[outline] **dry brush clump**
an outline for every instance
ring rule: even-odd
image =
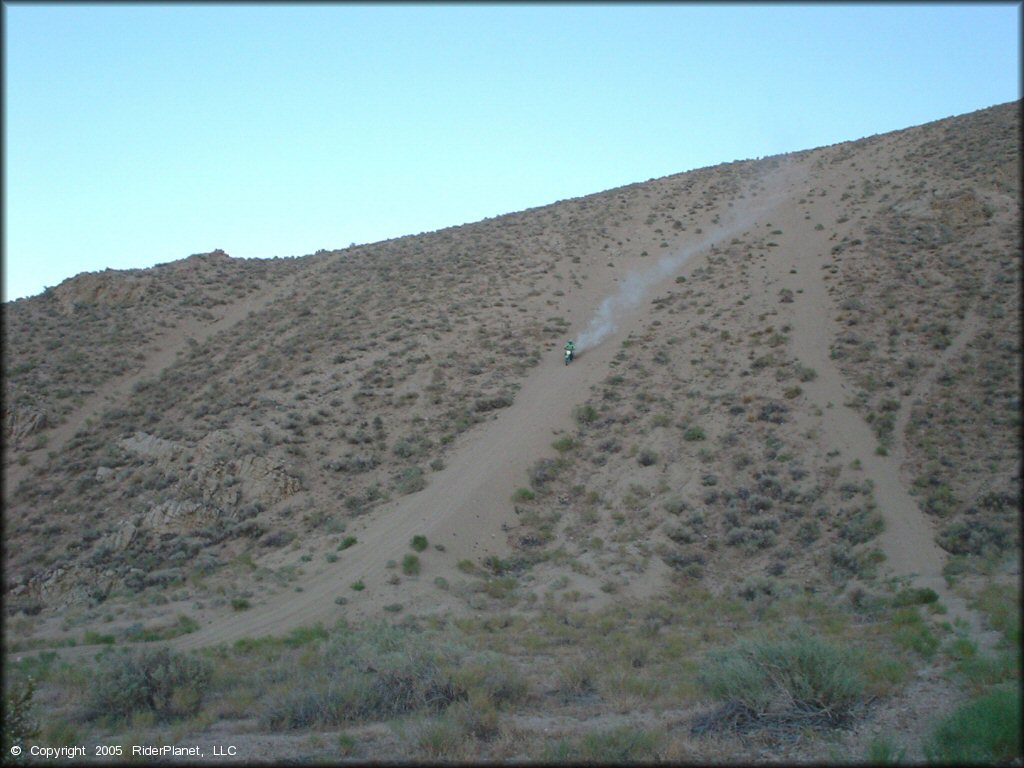
[[[702,683],[712,697],[723,702],[719,709],[694,721],[691,731],[701,735],[715,732],[767,730],[793,738],[806,728],[833,728],[847,724],[859,705],[864,703],[863,661],[854,652],[808,633],[799,633],[792,637],[780,639],[754,638],[742,641],[729,648],[711,653],[701,676]]]

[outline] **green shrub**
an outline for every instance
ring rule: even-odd
[[[250,602],[247,598],[232,598],[231,603],[232,609],[235,611],[243,611],[249,609],[251,606]]]
[[[901,648],[917,651],[924,659],[931,660],[941,643],[931,628],[922,617],[916,607],[909,606],[895,610],[891,618],[893,629],[892,638]]]
[[[415,628],[389,625],[382,622],[357,631],[342,623],[335,627],[327,644],[301,667],[303,679],[289,678],[285,689],[268,697],[261,716],[262,725],[273,730],[281,730],[333,726],[349,721],[386,720],[420,711],[441,712],[456,701],[465,699],[465,693],[452,681],[452,670],[457,668],[465,651],[460,647],[441,642]]]
[[[86,710],[89,719],[109,718],[126,719],[139,712],[152,712],[160,719],[165,720],[192,715],[199,711],[203,697],[212,675],[212,667],[205,659],[174,652],[166,648],[111,654],[103,657],[94,672]]]
[[[420,573],[421,567],[420,561],[417,555],[409,553],[403,557],[402,566],[402,570],[405,575],[410,576],[418,575]]]
[[[552,443],[552,447],[560,453],[565,453],[576,447],[576,442],[571,436],[564,436]]]
[[[873,738],[868,747],[866,755],[866,762],[871,765],[880,765],[899,764],[906,758],[906,748],[898,746],[893,740],[885,736]]]
[[[12,757],[12,749],[17,748],[23,750],[27,747],[26,742],[34,740],[40,733],[39,725],[34,716],[32,699],[35,691],[35,685],[31,676],[10,684],[4,694],[3,737],[2,749],[5,762],[10,758],[14,764],[22,761],[15,756]]]
[[[403,495],[408,495],[419,491],[425,488],[427,484],[423,469],[418,466],[415,466],[404,469],[397,478],[395,486],[397,491]]]
[[[893,599],[891,604],[895,607],[903,607],[913,605],[935,603],[938,599],[938,594],[933,590],[929,588],[907,588],[898,593]]]
[[[709,694],[734,708],[738,705],[754,720],[779,722],[792,718],[808,725],[836,725],[844,720],[863,693],[862,664],[859,655],[801,630],[790,638],[778,640],[763,638],[744,640],[727,649],[711,653],[699,679]]]
[[[683,436],[685,440],[690,442],[697,441],[701,441],[706,439],[706,432],[699,426],[690,426],[685,431]]]
[[[650,466],[656,464],[660,458],[658,453],[652,449],[646,448],[638,452],[637,459],[638,463],[642,466]]]
[[[410,544],[411,548],[418,552],[424,551],[428,546],[428,541],[426,537],[422,535],[416,535],[411,538]]]
[[[574,416],[577,422],[581,425],[588,425],[593,423],[597,420],[598,413],[594,407],[588,404],[587,404],[577,406],[574,412]]]
[[[93,631],[86,631],[83,636],[82,640],[82,644],[87,645],[105,644],[112,645],[116,643],[116,639],[114,635],[110,634],[103,634]]]
[[[328,639],[328,633],[321,623],[310,626],[303,626],[297,627],[291,630],[284,640],[284,644],[288,647],[293,648],[301,647],[324,640]]]
[[[560,460],[547,458],[543,458],[536,461],[529,472],[530,481],[533,488],[539,491],[544,489],[549,483],[556,479],[563,465]]]
[[[534,492],[527,488],[518,488],[512,495],[511,499],[515,502],[520,503],[531,501],[535,499],[535,495]]]
[[[1009,546],[1012,538],[1006,528],[990,524],[983,520],[964,521],[960,520],[945,526],[939,533],[936,539],[942,548],[954,555],[985,555],[991,552],[1000,552]]]
[[[457,687],[468,692],[471,698],[485,699],[499,706],[521,702],[526,696],[528,689],[524,676],[504,657],[492,651],[483,651],[473,659],[459,668],[454,679]]]
[[[462,724],[452,717],[442,716],[442,717],[425,719],[416,725],[410,732],[411,737],[417,749],[429,758],[453,760],[466,757],[472,741]]]
[[[1015,685],[997,689],[960,707],[943,720],[934,730],[924,745],[924,753],[929,762],[948,764],[987,764],[1008,763],[1021,760],[1021,711],[1020,692]]]

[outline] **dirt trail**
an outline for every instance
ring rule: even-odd
[[[865,418],[845,403],[854,395],[831,357],[830,342],[835,335],[834,322],[836,312],[822,276],[823,255],[831,249],[830,228],[814,232],[794,205],[779,219],[783,233],[771,258],[778,260],[774,270],[777,275],[794,266],[799,276],[800,305],[792,336],[794,348],[801,362],[817,371],[817,378],[803,385],[806,395],[822,412],[821,453],[837,450],[845,466],[859,461],[864,477],[872,481],[875,500],[886,524],[878,540],[886,559],[885,567],[895,576],[909,577],[914,586],[933,588],[949,611],[946,618],[966,620],[981,648],[991,649],[998,640],[998,634],[985,629],[981,617],[947,586],[942,570],[947,556],[937,544],[935,526],[914,500],[900,474],[905,452],[903,437],[911,405],[916,399],[924,396],[942,371],[946,361],[958,353],[978,329],[972,313],[967,317],[956,339],[902,403],[901,416],[894,431],[894,448],[887,456],[876,455],[877,439]],[[808,191],[793,189],[791,199]]]
[[[527,469],[539,458],[553,455],[551,444],[560,431],[574,428],[572,409],[586,398],[589,388],[608,374],[611,360],[620,348],[616,342],[650,318],[640,308],[647,302],[640,300],[622,303],[614,333],[581,355],[570,367],[564,366],[560,349],[554,347],[523,384],[512,405],[490,422],[464,435],[444,469],[431,476],[427,489],[380,507],[350,529],[359,542],[341,553],[339,560],[304,579],[301,592],[274,594],[244,613],[227,616],[173,643],[183,649],[230,642],[244,637],[283,633],[295,626],[320,621],[329,624],[342,617],[357,619],[380,614],[384,606],[395,603],[440,612],[458,600],[432,583],[436,576],[458,577],[457,564],[465,558],[475,562],[489,555],[503,557],[509,553],[505,529],[517,526],[511,495],[517,488],[528,485]],[[399,561],[411,551],[409,541],[417,533],[427,537],[432,547],[419,556],[423,567],[420,577],[389,585],[387,561]],[[589,321],[612,283],[598,279],[592,288],[572,292],[563,310],[572,319]],[[704,236],[696,254],[755,225],[765,214],[750,213],[741,224],[726,223]],[[654,264],[660,279],[645,282],[644,299],[672,281],[676,272]],[[351,590],[351,584],[360,579],[366,587],[362,592]],[[334,601],[338,595],[349,601],[342,609]],[[629,276],[618,275],[619,284],[629,283]],[[441,543],[444,552],[432,548]]]

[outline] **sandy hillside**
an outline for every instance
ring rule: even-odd
[[[738,725],[714,748],[694,724],[709,705],[696,673],[713,653],[757,630],[785,633],[803,624],[877,658],[857,717],[843,723],[841,753],[857,757],[884,726],[920,755],[926,725],[967,697],[961,654],[1005,658],[1007,601],[1019,594],[1020,256],[1019,105],[1011,104],[898,132],[788,155],[701,169],[447,230],[270,263],[233,259],[219,251],[148,270],[79,276],[37,297],[5,305],[5,576],[8,660],[47,646],[79,664],[107,645],[200,650],[308,630],[326,660],[335,622],[451,631],[520,672],[528,694],[489,697],[503,726],[465,732],[445,756],[552,757],[546,748],[586,756],[582,733],[628,726],[652,734],[651,756],[814,759],[815,748],[745,740]],[[268,696],[309,686],[269,679],[240,706],[223,692],[203,738],[261,732],[270,755],[287,748]],[[383,728],[383,711],[353,721],[366,753],[422,758],[425,736]],[[61,696],[53,681],[49,699],[68,721],[84,718],[85,698]],[[560,347],[575,338],[581,354],[565,367]],[[341,726],[323,713],[295,728]],[[581,678],[577,657],[604,661]]]

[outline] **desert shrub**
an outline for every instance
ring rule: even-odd
[[[854,653],[803,630],[786,639],[755,638],[742,641],[729,648],[709,654],[699,680],[712,697],[724,702],[724,706],[707,722],[699,723],[698,732],[715,729],[715,718],[722,722],[741,720],[749,725],[833,726],[842,724],[859,701],[864,689],[861,658]]]
[[[769,402],[762,406],[758,415],[758,420],[776,424],[781,424],[786,422],[789,409],[784,405],[774,402]]]
[[[511,497],[514,502],[525,502],[534,500],[535,496],[534,492],[527,488],[518,488]]]
[[[841,525],[838,536],[853,545],[865,543],[880,534],[884,527],[884,520],[877,511],[863,508],[854,513]]]
[[[561,453],[565,453],[576,447],[576,442],[571,436],[563,436],[552,443],[552,447]]]
[[[706,434],[702,427],[694,425],[687,428],[685,431],[683,436],[686,441],[690,442],[697,441],[701,441],[706,439]]]
[[[933,488],[927,495],[923,505],[926,512],[941,517],[946,517],[954,511],[958,507],[959,503],[949,486],[944,483],[940,483],[937,487]]]
[[[417,750],[432,759],[454,760],[466,757],[472,743],[472,738],[460,721],[453,717],[441,716],[433,718],[427,718],[415,724],[408,732],[408,737]]]
[[[977,606],[985,615],[989,624],[1003,635],[1004,643],[1011,647],[1019,647],[1021,643],[1021,624],[1020,617],[1019,584],[1004,584],[988,583],[980,590],[977,596]]]
[[[428,546],[428,541],[426,537],[422,535],[416,535],[411,538],[410,544],[411,548],[418,552],[424,551]]]
[[[939,596],[933,589],[926,588],[907,588],[899,592],[892,600],[892,606],[897,607],[933,603],[937,601]]]
[[[984,555],[990,551],[999,552],[1012,544],[1009,532],[998,526],[992,525],[982,520],[960,520],[945,526],[937,536],[937,541],[942,548],[955,555]]]
[[[466,698],[466,693],[453,682],[453,673],[465,652],[461,647],[438,642],[412,628],[388,625],[382,622],[357,631],[343,624],[338,625],[323,648],[302,667],[303,680],[290,681],[287,694],[269,696],[261,717],[263,725],[275,730],[284,730],[337,725],[347,721],[384,720],[416,712],[441,712],[453,703]]]
[[[419,558],[414,554],[409,553],[403,557],[402,566],[403,573],[408,576],[414,576],[420,574],[421,566]]]
[[[513,401],[512,397],[505,395],[500,395],[490,398],[482,398],[476,400],[474,407],[477,412],[486,412],[508,407],[512,405]]]
[[[593,423],[596,421],[598,414],[595,408],[587,403],[576,407],[574,414],[575,419],[580,425],[585,426]]]
[[[575,699],[584,698],[596,692],[596,685],[597,667],[593,662],[583,659],[572,659],[559,669],[558,673],[559,683],[558,689],[565,701],[571,701]]]
[[[507,659],[491,651],[484,651],[467,663],[460,667],[455,676],[456,685],[469,693],[470,697],[484,697],[499,706],[520,702],[525,698],[528,688],[525,678]]]
[[[940,641],[921,615],[916,607],[910,606],[896,609],[892,615],[890,621],[893,627],[892,636],[897,645],[905,649],[917,652],[925,659],[931,659],[939,647]]]
[[[419,453],[419,445],[407,439],[399,439],[394,445],[392,449],[394,454],[402,458],[411,458]]]
[[[939,723],[924,745],[924,753],[929,762],[944,764],[993,764],[1018,762],[1021,757],[1021,709],[1020,692],[1015,685],[999,688],[960,707]]]
[[[261,546],[266,547],[281,547],[290,543],[294,540],[296,535],[293,531],[285,530],[276,530],[265,535],[260,542]]]
[[[679,496],[671,496],[663,505],[665,510],[672,515],[679,515],[684,511],[689,510],[689,504]]]
[[[93,675],[86,712],[90,720],[109,716],[116,719],[127,718],[138,712],[151,712],[163,720],[192,715],[198,711],[212,674],[212,667],[207,661],[198,657],[174,652],[167,648],[130,651],[103,656]]]
[[[35,683],[31,677],[10,682],[4,695],[3,730],[3,753],[5,760],[11,759],[15,764],[21,761],[11,752],[15,748],[24,750],[27,742],[36,738],[40,732],[39,724],[34,715],[32,701],[35,690]]]
[[[395,487],[398,492],[403,495],[407,495],[421,490],[425,488],[427,484],[423,469],[417,465],[406,469],[398,476]]]
[[[806,546],[817,540],[820,536],[820,529],[816,521],[811,520],[801,523],[796,532],[795,537],[798,542]]]
[[[642,466],[650,466],[656,464],[659,459],[659,454],[655,451],[646,447],[638,453],[637,458],[638,463]]]
[[[543,458],[536,461],[529,471],[529,477],[531,484],[535,490],[541,491],[552,481],[556,479],[562,467],[562,462],[558,460],[549,458]]]
[[[301,626],[294,628],[284,639],[284,643],[287,647],[294,648],[301,647],[328,639],[328,633],[322,624],[318,623],[313,625]]]

